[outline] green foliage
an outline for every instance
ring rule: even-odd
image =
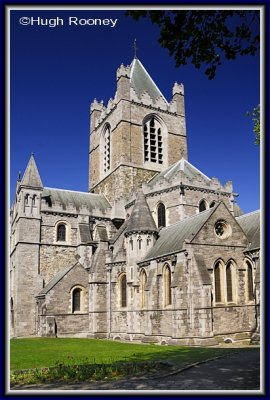
[[[260,105],[258,105],[251,111],[253,112],[247,112],[246,115],[248,116],[252,116],[253,126],[253,131],[255,135],[255,143],[256,145],[260,145],[260,124]]]
[[[213,79],[216,74],[217,67],[221,65],[224,58],[230,60],[234,60],[237,56],[250,55],[255,55],[259,48],[259,11],[251,10],[172,10],[168,11],[160,10],[154,10],[150,11],[142,10],[136,11],[126,11],[126,15],[138,20],[143,17],[149,17],[152,23],[158,25],[160,32],[159,42],[163,47],[168,49],[171,57],[173,55],[177,68],[190,62],[198,69],[204,65],[206,67],[205,72],[209,79]]]
[[[57,362],[55,366],[46,368],[35,369],[24,371],[14,371],[11,375],[10,379],[11,385],[18,384],[29,384],[51,382],[67,382],[71,383],[84,382],[90,380],[113,379],[121,377],[135,376],[139,374],[153,373],[157,371],[158,366],[158,362],[128,362],[124,363],[114,362],[110,364],[87,364],[87,363],[79,365],[73,362],[71,365]]]

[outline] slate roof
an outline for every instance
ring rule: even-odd
[[[22,185],[39,188],[43,188],[43,186],[37,167],[33,154],[31,156],[24,174],[22,179],[21,184]]]
[[[89,225],[87,224],[79,224],[79,231],[80,235],[81,243],[89,243],[93,241],[93,240]]]
[[[242,229],[246,235],[250,243],[249,250],[252,250],[260,248],[260,210],[255,211],[241,216],[236,218],[237,221]]]
[[[219,203],[217,203],[214,207],[200,213],[191,217],[185,219],[162,229],[159,234],[160,235],[154,246],[152,247],[146,255],[143,261],[154,259],[160,257],[164,255],[171,254],[181,251],[184,247],[184,240],[191,238],[195,235],[210,216],[215,210]]]
[[[177,172],[182,171],[187,178],[192,179],[196,179],[200,178],[208,184],[211,179],[204,174],[184,158],[180,158],[182,159],[178,161],[174,164],[169,167],[164,171],[163,171],[152,178],[148,183],[148,185],[152,186],[160,180],[160,178],[163,178],[169,181],[173,179],[173,178]]]
[[[59,202],[65,210],[69,204],[73,205],[78,212],[81,207],[86,206],[90,212],[95,208],[99,209],[100,211],[104,212],[111,207],[104,195],[100,194],[87,193],[83,192],[71,191],[60,189],[48,188],[44,188],[42,195],[42,198],[49,198],[51,203]]]
[[[52,278],[48,283],[39,293],[36,297],[43,296],[47,294],[65,275],[75,266],[73,265],[71,266],[70,266],[61,271]]]
[[[143,92],[147,92],[150,96],[154,103],[157,98],[161,96],[167,104],[167,101],[161,92],[148,73],[142,64],[136,57],[131,63],[130,84],[135,91],[138,97],[141,98]]]
[[[127,219],[121,226],[115,235],[110,241],[110,244],[114,244],[117,240],[122,234],[126,229],[128,221]]]
[[[157,228],[146,200],[142,189],[139,189],[138,191],[136,200],[130,216],[128,220],[125,233],[136,232],[157,232]]]

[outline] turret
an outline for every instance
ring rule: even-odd
[[[36,311],[36,306],[34,296],[39,292],[42,287],[42,281],[39,269],[39,261],[41,226],[41,219],[40,208],[43,185],[32,153],[24,174],[22,180],[18,179],[17,185],[16,198],[14,205],[14,213],[11,228],[11,240],[12,244],[11,251],[11,269],[10,273],[12,277],[11,294],[10,302],[12,303],[13,311],[13,327],[12,334],[16,336],[22,336],[35,335],[35,320],[34,316]]]
[[[128,221],[127,226],[125,233],[126,241],[126,247],[128,263],[129,265],[133,265],[143,258],[150,249],[154,244],[156,240],[158,232],[156,225],[144,195],[142,189],[139,189],[138,191],[136,200],[130,217]]]

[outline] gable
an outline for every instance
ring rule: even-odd
[[[36,297],[41,297],[45,296],[50,293],[52,289],[57,289],[57,288],[63,281],[66,278],[68,282],[68,285],[77,284],[81,284],[87,287],[88,279],[87,281],[88,274],[84,267],[78,262],[76,264],[68,267],[64,269],[54,276],[47,284],[39,293]],[[83,280],[86,278],[85,282],[79,282],[79,280]]]
[[[222,246],[230,246],[235,247],[237,246],[246,247],[248,243],[247,237],[235,218],[228,209],[223,202],[219,202],[217,206],[209,216],[209,217],[190,241],[193,244],[198,244]]]

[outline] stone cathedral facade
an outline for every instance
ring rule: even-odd
[[[10,235],[10,337],[43,336],[104,338],[159,343],[197,345],[214,345],[225,340],[258,340],[260,328],[260,211],[244,215],[236,203],[231,180],[222,186],[217,178],[210,179],[188,161],[183,84],[175,83],[172,90],[172,100],[167,101],[139,60],[135,57],[130,66],[121,65],[117,71],[117,88],[115,96],[106,105],[95,100],[91,104],[91,120],[89,158],[89,193],[44,187],[33,154],[30,159],[22,179],[18,179],[15,200],[11,210]]]

